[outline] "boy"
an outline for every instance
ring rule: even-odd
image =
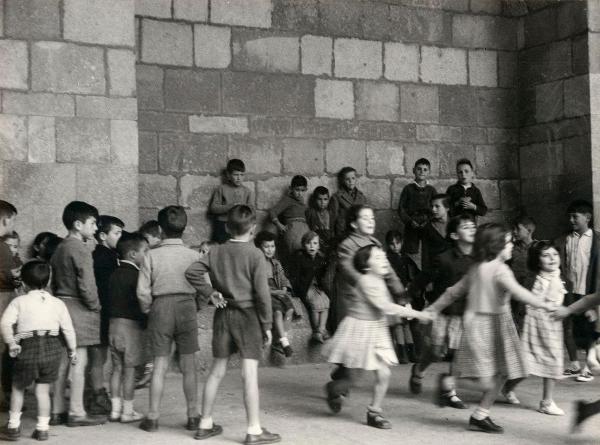
[[[157,247],[161,243],[161,238],[160,227],[157,220],[150,220],[141,225],[138,231],[144,236],[148,243],[150,249]]]
[[[446,289],[459,281],[468,271],[474,262],[473,253],[473,247],[475,239],[476,225],[473,214],[463,214],[452,218],[449,222],[447,229],[448,237],[452,243],[452,247],[436,257],[430,271],[422,274],[416,279],[409,292],[414,295],[421,293],[429,283],[433,283],[433,290],[428,296],[428,303],[433,303]],[[429,342],[418,363],[413,365],[409,382],[410,389],[413,394],[419,394],[422,390],[422,380],[424,372],[430,364],[441,359],[444,350],[448,348],[448,354],[451,358],[459,346],[463,329],[462,318],[466,308],[466,299],[462,298],[443,310],[432,323]],[[443,405],[459,409],[467,408],[453,389],[443,395]]]
[[[321,250],[328,258],[335,245],[335,236],[334,232],[335,226],[335,214],[329,206],[330,198],[329,190],[323,186],[317,186],[310,197],[309,206],[306,212],[306,221],[310,230],[315,232],[320,236]]]
[[[471,213],[476,216],[484,216],[487,212],[487,207],[485,203],[481,192],[473,183],[474,171],[472,163],[469,159],[464,158],[457,161],[456,168],[458,180],[456,184],[449,186],[446,193],[450,198],[450,216],[455,216],[462,213]]]
[[[566,295],[565,305],[572,304],[588,294],[596,292],[596,282],[599,242],[598,233],[591,228],[593,209],[591,203],[583,200],[575,200],[566,208],[572,231],[556,240],[556,245],[561,257],[561,263],[567,279],[569,294]],[[568,376],[577,375],[576,380],[580,382],[589,382],[594,378],[586,364],[582,370],[578,360],[577,353],[578,349],[588,350],[596,336],[594,322],[590,317],[593,311],[583,315],[579,315],[566,319],[564,323],[564,336],[570,364],[563,373]]]
[[[256,215],[250,207],[245,205],[236,205],[229,210],[227,220],[227,229],[232,238],[227,242],[211,249],[207,257],[192,265],[186,273],[187,280],[205,297],[210,299],[217,309],[213,321],[213,337],[212,344],[214,360],[204,388],[202,404],[202,418],[194,439],[202,440],[222,433],[222,427],[213,423],[212,414],[219,385],[226,372],[228,362],[231,355],[239,350],[242,360],[242,376],[244,383],[244,397],[248,426],[245,444],[264,444],[278,442],[282,439],[278,434],[273,434],[260,427],[259,412],[258,367],[263,339],[266,345],[271,342],[272,309],[268,281],[268,266],[264,256],[251,242],[256,225]],[[209,274],[214,287],[208,285],[204,278],[204,274]]]
[[[425,158],[420,158],[415,163],[413,170],[414,178],[414,182],[407,185],[403,188],[400,197],[398,211],[400,218],[404,225],[404,237],[403,252],[411,255],[415,255],[419,253],[420,242],[421,238],[421,231],[428,221],[430,214],[431,198],[437,193],[435,188],[428,184],[427,179],[429,175],[431,167],[430,161]]]
[[[104,385],[104,365],[107,360],[109,320],[109,282],[111,274],[118,268],[118,257],[116,251],[116,247],[123,230],[124,224],[120,219],[109,215],[100,215],[97,224],[98,229],[95,235],[97,244],[93,254],[94,274],[98,291],[98,295],[101,306],[100,318],[100,344],[90,348],[90,360],[89,379],[93,391],[86,407],[91,414],[109,414],[111,409],[110,401]]]
[[[452,243],[448,240],[447,233],[447,227],[449,216],[450,200],[448,195],[444,194],[435,194],[431,200],[431,220],[422,228],[422,270],[425,271],[432,267],[432,264],[435,257],[451,247]]]
[[[110,382],[111,392],[111,404],[112,408],[109,420],[128,423],[140,420],[144,417],[133,410],[135,379],[135,367],[144,364],[144,346],[146,318],[140,308],[136,292],[140,266],[149,249],[146,239],[139,233],[123,234],[116,246],[120,260],[119,266],[110,277],[109,284],[109,301],[107,306],[110,321],[109,340],[113,369]],[[120,396],[122,388],[122,399]]]
[[[35,382],[35,392],[38,405],[37,425],[32,438],[42,441],[48,439],[48,434],[50,415],[50,385],[56,380],[64,348],[58,335],[62,333],[68,349],[71,362],[76,363],[76,345],[75,334],[69,313],[64,303],[44,290],[48,284],[50,277],[50,268],[47,263],[39,260],[33,260],[23,265],[22,278],[28,293],[13,299],[4,312],[0,321],[0,328],[4,342],[8,345],[11,357],[18,357],[14,364],[11,402],[8,424],[2,432],[2,439],[12,441],[18,440],[21,432],[20,421],[24,398],[24,390]]]
[[[62,219],[69,234],[60,244],[51,259],[52,272],[52,287],[54,295],[65,303],[73,322],[76,338],[77,363],[71,368],[71,380],[69,410],[67,415],[64,408],[64,395],[69,365],[63,358],[55,386],[50,424],[55,425],[66,423],[70,427],[102,424],[106,421],[106,417],[98,417],[86,414],[83,399],[86,366],[88,362],[88,352],[91,346],[100,344],[100,306],[94,274],[92,253],[88,243],[92,241],[97,229],[96,223],[98,216],[98,210],[89,204],[81,201],[73,201],[66,206],[63,212]]]
[[[182,206],[168,206],[158,212],[158,221],[161,231],[161,244],[147,253],[140,269],[137,287],[137,296],[142,312],[148,315],[148,333],[152,347],[154,365],[150,389],[149,409],[147,417],[141,422],[140,429],[149,432],[158,431],[158,421],[165,376],[168,368],[172,345],[175,341],[180,357],[180,365],[183,375],[183,389],[187,404],[187,419],[186,429],[193,431],[198,427],[199,419],[197,407],[197,378],[194,355],[199,350],[195,295],[197,291],[185,280],[185,272],[192,263],[199,260],[201,254],[184,246],[181,238],[187,224],[187,216]]]
[[[16,231],[12,231],[12,232],[0,237],[0,241],[4,242],[9,248],[13,256],[13,267],[12,272],[15,279],[15,285],[20,288],[20,269],[23,264],[19,254],[20,244],[20,236]]]
[[[222,243],[229,239],[229,235],[226,230],[226,224],[228,211],[235,205],[240,204],[251,205],[251,193],[249,189],[243,185],[245,170],[245,166],[242,160],[236,159],[230,159],[227,164],[225,178],[226,182],[219,186],[215,189],[211,198],[209,206],[209,213],[215,217],[213,235],[213,240],[218,243]]]

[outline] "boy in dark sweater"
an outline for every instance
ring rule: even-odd
[[[236,352],[240,353],[242,361],[242,376],[244,383],[244,400],[248,424],[246,444],[263,444],[279,442],[281,437],[261,428],[259,417],[258,363],[262,353],[262,345],[271,343],[272,310],[270,291],[268,283],[268,266],[263,253],[253,245],[252,240],[256,225],[256,215],[250,207],[245,205],[237,205],[229,210],[227,217],[227,230],[231,237],[226,243],[213,247],[206,257],[191,265],[186,272],[186,278],[200,294],[211,301],[217,309],[214,316],[212,345],[214,360],[204,387],[201,422],[195,437],[199,441],[222,433],[222,427],[213,423],[212,415],[218,389],[225,374],[230,356]],[[209,274],[211,285],[205,278],[205,274]]]
[[[484,216],[488,210],[483,198],[481,191],[473,184],[474,171],[472,163],[469,159],[464,158],[457,161],[456,168],[458,180],[456,184],[449,186],[446,193],[450,198],[450,217],[463,213],[469,213],[475,216]]]
[[[437,194],[432,197],[431,204],[431,219],[424,227],[422,233],[422,270],[426,271],[431,268],[435,257],[451,247],[452,243],[447,236],[447,226],[449,218],[449,213],[450,203],[449,196],[445,194]]]

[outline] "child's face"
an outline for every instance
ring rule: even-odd
[[[392,253],[396,254],[400,254],[402,246],[402,241],[396,238],[392,239],[389,245],[389,249]]]
[[[585,232],[589,227],[591,219],[591,215],[586,213],[569,213],[569,222],[571,225],[573,231],[580,232]]]
[[[131,251],[131,261],[139,267],[142,265],[144,258],[148,252],[150,248],[149,249],[149,245],[146,241],[146,243],[141,243],[140,247],[136,250]]]
[[[7,246],[8,246],[10,251],[13,255],[13,256],[17,256],[19,252],[19,248],[20,242],[18,238],[9,238],[4,241]]]
[[[353,171],[346,173],[343,180],[343,184],[345,188],[351,191],[352,190],[356,187],[356,173]]]
[[[419,182],[425,181],[428,177],[430,172],[430,167],[425,164],[419,164],[414,167],[413,172],[415,176],[415,180]]]
[[[155,236],[151,234],[147,233],[142,235],[144,236],[144,237],[148,243],[150,249],[157,247],[160,243],[161,242],[161,238],[159,236]]]
[[[515,228],[514,226],[513,233],[514,239],[519,241],[523,241],[529,239],[530,233],[529,229],[522,224],[517,224]]]
[[[93,239],[94,235],[97,231],[96,218],[92,217],[88,217],[85,222],[75,221],[75,228],[81,235],[84,240],[88,240]]]
[[[207,244],[202,244],[200,247],[199,252],[202,257],[206,257],[209,254],[210,250],[210,246]]]
[[[11,233],[14,231],[16,216],[17,215],[11,215],[13,216],[9,217],[0,218],[0,235],[3,235]]]
[[[539,263],[541,271],[552,272],[558,270],[560,266],[560,257],[558,252],[553,246],[548,249],[544,250],[540,253]]]
[[[324,210],[328,208],[329,200],[329,195],[327,194],[322,194],[317,196],[316,200],[316,204],[319,210]]]
[[[462,164],[458,166],[457,167],[457,174],[458,180],[461,184],[466,185],[471,183],[474,175],[473,169],[467,164]]]
[[[230,183],[236,187],[238,187],[242,185],[244,179],[245,173],[240,171],[235,170],[231,172],[228,172],[228,176]]]
[[[434,219],[442,219],[447,217],[448,210],[445,206],[444,208],[443,200],[433,200],[431,206],[432,215]]]
[[[297,186],[292,188],[291,189],[291,196],[295,199],[299,201],[303,201],[304,200],[304,196],[307,190],[307,187],[303,186]]]
[[[455,239],[460,242],[470,244],[474,244],[476,229],[476,224],[472,221],[466,220],[460,222],[459,226],[457,227]]]
[[[117,225],[112,225],[107,233],[101,233],[100,237],[104,244],[111,249],[115,249],[118,242],[122,235],[122,228]]]
[[[318,253],[320,246],[319,238],[318,237],[314,237],[306,243],[304,245],[305,250],[310,256],[314,256]]]
[[[386,275],[390,271],[390,267],[389,262],[385,253],[383,250],[375,246],[371,251],[371,253],[367,264],[371,273],[382,276]]]
[[[375,231],[375,219],[374,215],[373,210],[369,208],[365,208],[359,212],[357,220],[351,223],[351,226],[359,233],[363,235],[373,235]]]
[[[511,259],[512,255],[513,247],[514,247],[512,239],[512,234],[508,232],[505,236],[505,245],[503,249],[498,255],[498,257],[501,261],[505,262]]]
[[[276,250],[275,241],[264,241],[261,245],[261,247],[260,247],[266,258],[270,259],[274,257]]]

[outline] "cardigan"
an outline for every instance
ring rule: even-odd
[[[476,216],[484,216],[487,212],[488,209],[484,201],[481,191],[473,183],[468,187],[466,188],[458,182],[450,186],[449,186],[446,192],[450,199],[450,215],[451,217],[466,213]],[[464,209],[460,206],[460,199],[465,197],[471,198],[471,202],[477,206],[476,210]]]
[[[362,320],[380,320],[387,315],[396,315],[403,316],[407,315],[408,310],[404,307],[394,303],[384,278],[373,274],[361,274],[357,282],[357,291],[351,296],[347,302],[347,311],[346,316]]]
[[[329,206],[335,216],[335,224],[334,228],[335,236],[339,239],[343,237],[347,233],[346,218],[348,210],[354,205],[367,205],[367,200],[364,194],[356,187],[352,192],[342,188],[332,195],[329,204]]]
[[[290,276],[293,290],[297,297],[304,299],[313,281],[315,279],[320,288],[327,264],[324,257],[319,251],[313,258],[301,249],[295,252],[290,260]]]

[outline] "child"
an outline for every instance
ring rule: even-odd
[[[148,315],[148,332],[152,348],[154,366],[151,383],[148,414],[140,424],[140,429],[149,432],[157,432],[161,400],[173,342],[175,342],[180,356],[180,367],[183,374],[183,388],[187,405],[187,419],[186,429],[192,431],[197,428],[200,421],[197,406],[197,377],[195,363],[195,353],[199,350],[197,330],[196,291],[185,279],[185,272],[190,265],[201,258],[199,253],[184,246],[181,238],[187,224],[187,216],[182,206],[168,206],[159,211],[158,216],[162,240],[159,246],[150,250],[144,258],[139,275],[137,287],[137,296],[142,312]]]
[[[366,205],[367,201],[365,196],[356,186],[356,170],[352,167],[346,166],[341,169],[337,175],[338,185],[338,191],[331,196],[329,205],[335,217],[335,235],[336,239],[340,240],[346,236],[347,232],[347,214],[350,208],[355,205]]]
[[[414,281],[410,290],[410,294],[420,294],[429,283],[433,284],[433,291],[427,294],[428,303],[434,303],[444,291],[458,282],[469,270],[474,263],[473,252],[473,247],[475,239],[476,224],[472,214],[464,214],[451,218],[447,228],[448,236],[454,246],[435,258],[431,269],[420,274]],[[417,364],[412,367],[409,383],[410,390],[414,394],[422,393],[422,380],[426,369],[434,362],[441,360],[447,349],[447,356],[450,360],[450,373],[452,373],[452,360],[460,345],[463,329],[463,317],[466,305],[466,299],[462,298],[453,303],[445,309],[433,320],[426,347]],[[459,409],[467,408],[453,389],[444,394],[444,405]]]
[[[49,262],[51,256],[54,252],[58,244],[56,241],[57,238],[61,240],[57,235],[51,232],[41,232],[35,237],[31,247],[31,256],[34,258]]]
[[[40,441],[47,440],[50,416],[50,385],[58,378],[58,371],[64,350],[63,344],[59,336],[61,332],[66,343],[71,363],[76,364],[76,348],[75,333],[69,313],[64,303],[44,290],[48,284],[50,277],[50,266],[41,260],[31,260],[23,266],[22,277],[27,293],[14,299],[7,307],[0,321],[0,328],[4,342],[8,347],[11,357],[17,357],[13,371],[11,400],[8,424],[3,431],[3,440],[17,441],[21,433],[20,420],[24,399],[24,390],[35,382],[35,393],[38,406],[37,426],[31,437]]]
[[[335,213],[329,207],[330,198],[329,191],[326,187],[318,186],[314,190],[309,200],[309,206],[306,212],[306,220],[310,230],[317,233],[320,239],[321,250],[327,257],[334,246],[335,240],[334,230],[335,226]]]
[[[389,385],[390,373],[389,366],[398,364],[390,336],[386,316],[414,317],[424,320],[430,320],[429,315],[393,303],[384,278],[390,273],[390,266],[383,251],[375,245],[367,245],[359,249],[353,259],[354,267],[360,275],[357,281],[357,290],[348,304],[347,312],[330,343],[326,346],[328,361],[332,363],[341,364],[348,370],[358,369],[376,372],[376,377],[371,404],[367,408],[367,425],[383,429],[391,429],[391,423],[383,416],[382,403]],[[341,410],[343,397],[339,396],[335,398],[328,397],[328,406],[336,414]],[[338,393],[342,386],[349,388],[351,384],[351,376],[329,383],[338,387]]]
[[[425,158],[420,158],[415,162],[413,170],[415,177],[414,182],[407,185],[403,188],[400,197],[398,210],[400,218],[404,225],[404,239],[403,252],[412,255],[418,254],[422,229],[428,221],[431,211],[431,199],[437,193],[435,188],[428,184],[427,179],[429,175],[431,167],[430,161]]]
[[[282,235],[285,247],[286,260],[297,250],[302,248],[301,239],[304,233],[309,230],[306,220],[306,212],[307,208],[304,199],[307,188],[307,180],[304,176],[296,175],[292,179],[289,191],[269,212],[269,216]]]
[[[199,248],[199,252],[202,257],[206,257],[210,251],[211,248],[217,245],[218,244],[212,241],[204,241],[200,243]]]
[[[20,236],[16,231],[12,231],[12,232],[0,237],[0,241],[3,241],[9,248],[13,256],[13,272],[15,276],[15,284],[18,288],[21,286],[20,273],[23,263],[21,259],[19,254],[20,244]]]
[[[464,330],[453,368],[453,373],[460,379],[462,384],[483,393],[480,403],[471,416],[469,422],[469,430],[491,433],[503,433],[503,428],[493,422],[489,416],[489,411],[506,379],[511,380],[522,379],[527,376],[526,362],[510,311],[509,301],[512,296],[532,306],[551,311],[555,305],[542,301],[517,283],[512,272],[505,263],[511,256],[513,246],[511,234],[504,226],[494,223],[487,223],[479,227],[476,233],[474,248],[475,263],[461,280],[442,294],[439,299],[425,310],[436,314],[467,294],[467,307],[463,318]],[[452,389],[451,377],[443,373],[439,379],[437,394],[437,403],[443,407],[448,401],[448,394]]]
[[[158,221],[154,220],[150,220],[141,225],[138,232],[142,234],[146,239],[149,245],[149,248],[152,249],[159,246],[161,242],[161,236],[160,227]]]
[[[119,266],[110,277],[109,284],[109,296],[108,307],[110,323],[109,332],[109,340],[112,363],[112,373],[110,381],[111,397],[111,412],[109,420],[128,423],[140,420],[144,417],[134,410],[135,367],[144,364],[144,355],[146,316],[141,310],[136,292],[140,266],[149,249],[148,244],[144,237],[138,233],[124,234],[119,240],[116,247],[120,259]]]
[[[72,320],[76,336],[76,349],[78,360],[71,369],[71,380],[69,410],[65,412],[64,395],[69,365],[63,358],[54,390],[50,425],[57,425],[65,423],[69,426],[84,426],[101,424],[107,420],[105,416],[98,417],[86,414],[83,402],[85,371],[88,360],[88,351],[90,347],[100,344],[100,306],[94,274],[92,253],[88,243],[93,240],[97,228],[98,210],[86,202],[74,201],[66,206],[63,212],[62,220],[69,234],[60,244],[51,259],[52,273],[52,287],[54,295],[62,300],[66,305]]]
[[[312,339],[318,343],[323,343],[328,338],[327,327],[328,312],[330,304],[329,299],[326,294],[322,289],[322,279],[326,270],[326,264],[324,256],[319,252],[319,236],[316,232],[308,231],[302,237],[301,241],[303,249],[296,252],[292,258],[290,268],[292,285],[295,295],[301,299],[309,310],[311,323],[313,331]]]
[[[431,220],[426,224],[422,230],[422,270],[426,271],[431,268],[435,257],[451,247],[451,243],[448,239],[447,234],[447,226],[449,217],[450,199],[448,195],[444,194],[435,194],[431,200]]]
[[[243,185],[245,170],[245,166],[244,162],[238,159],[230,159],[227,164],[225,176],[225,182],[214,190],[209,206],[209,212],[214,218],[213,240],[218,243],[222,243],[228,240],[230,235],[226,232],[226,224],[228,211],[234,206],[240,204],[251,205],[251,193],[249,189]]]
[[[419,272],[418,268],[412,259],[406,254],[401,253],[403,244],[403,240],[402,233],[396,230],[389,230],[386,235],[386,244],[388,248],[386,255],[392,269],[400,279],[403,286],[407,289]],[[419,333],[417,331],[418,325],[413,332],[412,320],[400,319],[400,322],[392,326],[393,336],[396,346],[396,352],[400,364],[405,364],[410,361],[415,362],[417,355],[414,343],[414,337],[418,337]]]
[[[263,444],[279,442],[281,437],[261,428],[259,417],[258,363],[262,354],[261,350],[263,339],[267,345],[271,340],[272,311],[268,280],[268,266],[263,253],[251,243],[256,224],[256,216],[251,207],[244,205],[236,205],[228,212],[227,229],[232,238],[227,242],[211,249],[207,258],[203,258],[189,267],[186,276],[190,283],[205,297],[210,299],[217,309],[213,321],[213,337],[212,344],[214,360],[204,388],[201,423],[194,437],[198,441],[222,434],[222,426],[213,423],[212,415],[217,393],[220,383],[226,372],[229,359],[232,354],[239,351],[242,361],[242,378],[244,382],[244,397],[248,426],[245,444]],[[214,288],[206,283],[203,277],[206,273],[210,275]]]
[[[280,349],[273,345],[273,349],[284,354],[287,357],[291,357],[293,353],[287,334],[289,329],[289,324],[295,311],[295,307],[292,298],[291,293],[292,287],[285,273],[281,264],[275,257],[276,250],[275,241],[276,237],[273,233],[266,231],[260,231],[255,238],[255,244],[263,253],[270,267],[269,282],[273,315],[273,324],[277,341],[280,345]]]
[[[570,291],[565,300],[566,305],[576,302],[585,295],[594,293],[596,289],[598,254],[600,247],[599,234],[593,230],[591,225],[593,210],[591,203],[583,200],[576,200],[571,203],[567,209],[571,232],[559,238],[556,243],[567,280],[568,290]],[[563,373],[568,376],[576,376],[577,382],[588,382],[594,379],[587,365],[581,368],[577,355],[578,349],[588,350],[595,338],[595,322],[589,320],[589,310],[586,314],[573,316],[565,320],[564,327],[564,338],[570,363]]]
[[[471,213],[477,216],[484,216],[487,212],[487,208],[480,190],[473,184],[474,171],[473,166],[470,160],[465,158],[457,160],[456,168],[458,179],[457,183],[448,187],[446,193],[450,199],[450,216],[455,216],[461,213]]]
[[[92,414],[109,414],[111,410],[110,400],[104,386],[104,367],[107,357],[109,341],[109,300],[110,296],[109,281],[112,274],[118,267],[118,256],[115,249],[124,229],[123,221],[113,216],[107,215],[100,215],[97,224],[98,229],[95,236],[97,243],[93,253],[94,273],[101,307],[100,316],[100,344],[89,349],[90,372],[89,374],[92,392],[88,404],[88,411]]]

